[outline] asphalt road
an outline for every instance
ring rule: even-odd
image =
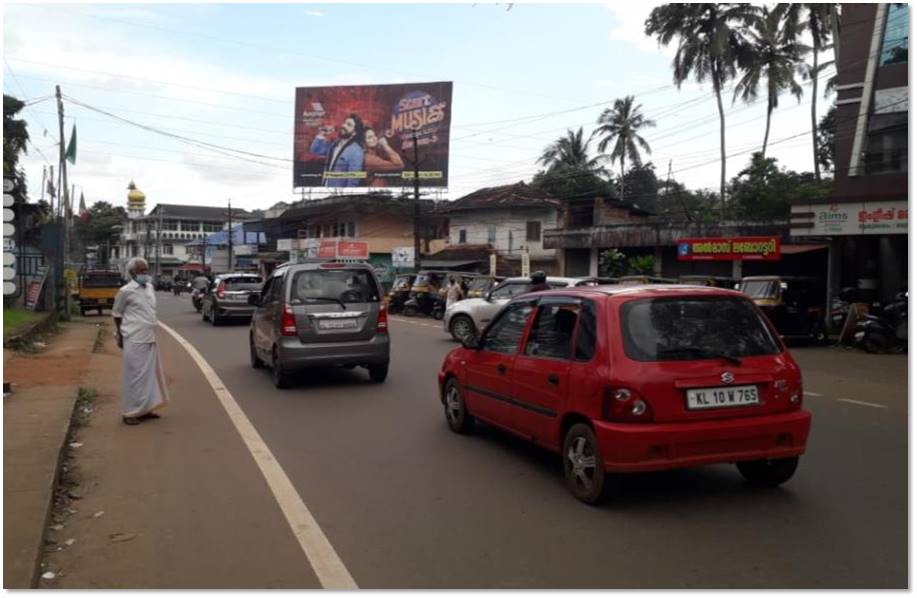
[[[580,504],[566,490],[558,457],[493,429],[482,428],[467,438],[448,431],[436,393],[436,373],[445,354],[454,346],[434,320],[391,317],[392,362],[388,381],[373,385],[364,370],[319,370],[304,376],[292,390],[276,391],[267,371],[253,371],[248,364],[247,324],[209,326],[190,307],[190,298],[159,293],[160,319],[191,342],[219,375],[272,452],[360,588],[907,588],[908,541],[907,357],[877,356],[831,348],[793,350],[804,372],[805,405],[814,415],[809,447],[794,478],[780,489],[762,489],[745,484],[734,467],[726,465],[622,477],[616,498],[598,509]],[[297,550],[289,538],[278,538],[277,546]],[[226,417],[214,399],[213,418]],[[261,500],[251,508],[265,509]]]

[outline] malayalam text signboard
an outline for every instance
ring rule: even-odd
[[[780,257],[780,239],[776,237],[730,237],[726,238],[693,238],[681,239],[677,241],[677,256],[679,261],[778,261]]]
[[[791,215],[791,234],[798,236],[861,235],[876,234],[908,234],[908,201],[896,201],[841,203],[793,205]]]
[[[448,158],[452,100],[452,82],[431,82],[403,84],[296,88],[295,101],[294,150],[294,188],[311,187],[406,187],[414,185],[413,134],[417,136],[418,153],[422,163],[418,168],[418,178],[421,186],[444,187],[448,185]]]

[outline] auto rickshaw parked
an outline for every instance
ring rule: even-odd
[[[467,293],[465,298],[483,298],[491,289],[504,280],[503,276],[479,275],[471,278],[467,286]]]
[[[403,314],[410,317],[420,313],[431,316],[437,319],[442,319],[445,309],[445,290],[451,277],[461,278],[463,282],[469,281],[478,274],[471,272],[460,272],[445,270],[422,270],[418,274],[411,288],[409,299],[405,302]]]
[[[409,298],[412,287],[417,277],[417,273],[405,273],[396,275],[391,288],[387,296],[388,311],[393,314],[402,312],[405,304]]]
[[[106,270],[90,270],[83,273],[80,278],[78,298],[81,314],[85,316],[88,311],[95,310],[101,315],[104,309],[111,309],[118,291],[125,283],[119,272]]]
[[[737,289],[749,296],[765,313],[780,335],[787,339],[803,339],[817,343],[823,343],[827,341],[822,293],[819,291],[817,279],[809,277],[772,275],[743,277]]]
[[[678,277],[678,283],[683,284],[705,286],[730,289],[734,288],[736,281],[729,277],[702,275],[682,275]]]

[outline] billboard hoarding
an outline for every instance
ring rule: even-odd
[[[677,257],[679,261],[778,261],[780,257],[780,237],[732,237],[730,238],[692,238],[680,239],[676,242],[677,248]]]
[[[452,82],[431,82],[387,85],[308,87],[296,88],[295,106],[293,187],[404,187],[414,185],[414,134],[417,138],[418,153],[421,160],[417,177],[421,186],[444,187],[448,184],[448,161],[452,98]]]

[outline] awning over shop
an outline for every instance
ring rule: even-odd
[[[783,244],[780,248],[781,255],[790,255],[815,251],[828,248],[829,244]]]

